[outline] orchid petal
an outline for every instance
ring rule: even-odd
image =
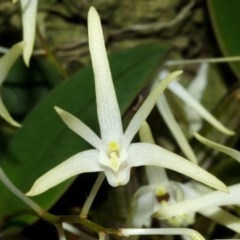
[[[146,166],[145,169],[148,181],[148,182],[150,185],[155,184],[153,185],[160,184],[164,184],[168,182],[169,182],[168,176],[167,175],[165,169],[160,167],[156,168],[155,166]]]
[[[4,56],[0,58],[0,73],[1,71],[0,78],[0,85],[1,85],[7,76],[11,68],[17,59],[22,53],[24,45],[23,41],[18,43],[12,46]]]
[[[21,124],[20,124],[12,118],[4,104],[0,95],[0,116],[4,119],[10,124],[15,127],[21,127]]]
[[[181,149],[187,158],[193,162],[193,163],[197,163],[197,158],[191,147],[188,142],[179,125],[174,117],[166,99],[164,95],[164,93],[159,100],[158,99],[157,106],[158,110],[168,127],[175,139]]]
[[[219,206],[232,205],[236,204],[240,205],[240,198],[239,200],[240,192],[240,184],[236,184],[228,188],[229,189],[229,193],[225,193],[220,191],[214,191],[201,196],[190,199],[177,203],[173,205],[168,205],[158,211],[158,215],[164,217],[168,218],[174,216],[176,216],[182,214],[187,214],[187,213],[200,211],[209,208]]]
[[[240,152],[232,148],[228,147],[225,146],[212,141],[206,138],[205,138],[199,134],[198,133],[194,133],[194,136],[202,143],[208,146],[213,148],[218,151],[222,152],[231,157],[240,163]]]
[[[200,214],[234,231],[240,233],[240,218],[237,217],[219,207],[211,207],[209,208],[205,208],[198,211]],[[195,183],[190,182],[185,185],[184,185],[187,190],[185,193],[186,198],[190,198],[202,196],[202,195],[210,192],[209,188],[203,185],[200,185],[196,183]]]
[[[183,71],[176,71],[171,73],[158,84],[151,92],[147,98],[140,107],[130,122],[125,132],[124,137],[125,146],[128,146],[139,129],[141,125],[146,119],[150,113],[157,101],[160,96],[170,83],[176,79],[182,72]]]
[[[148,123],[145,120],[141,125],[139,129],[139,135],[141,142],[143,142],[155,144],[155,142],[150,128]]]
[[[21,0],[22,15],[23,29],[23,40],[25,44],[23,55],[24,61],[27,66],[29,66],[30,57],[31,57],[33,49],[35,37],[36,21],[37,10],[38,0]]]
[[[188,87],[188,92],[192,95],[193,95],[196,100],[200,101],[202,98],[203,93],[206,88],[208,79],[206,78],[208,77],[209,65],[208,63],[203,63],[201,64],[200,65],[197,74],[195,77],[190,83]]]
[[[119,137],[122,137],[123,133],[122,126],[121,115],[117,100],[110,69],[106,51],[104,41],[102,29],[100,19],[98,14],[94,7],[91,7],[89,11],[88,18],[88,24],[89,46],[92,62],[94,74],[95,82],[96,95],[97,105],[97,110],[102,140],[106,143],[115,140],[119,140]]]
[[[165,170],[164,168],[158,168],[151,166],[146,166],[145,169],[148,181],[148,182],[150,185],[155,184],[161,184],[169,181]],[[153,144],[155,143],[153,138],[151,130],[147,122],[146,121],[142,123],[139,130],[139,135],[141,142],[151,143]]]
[[[121,229],[120,227],[119,231],[121,235],[121,236],[125,236],[128,237],[131,235],[181,235],[190,237],[190,239],[195,240],[205,240],[205,239],[201,234],[196,231],[192,229],[186,228],[138,228],[132,228],[134,229],[129,228],[125,228]]]
[[[148,185],[149,186],[144,186],[142,187],[134,194],[132,203],[131,204],[131,210],[129,218],[127,222],[127,225],[131,227],[143,227],[141,226],[149,227],[151,224],[151,217],[154,212],[154,210],[156,202],[156,197],[154,193],[156,188],[155,184],[154,186]]]
[[[190,107],[194,110],[204,119],[212,125],[221,132],[228,135],[233,135],[234,133],[233,131],[227,128],[221,123],[209,112],[196,100],[195,99],[192,95],[188,93],[188,91],[183,88],[179,83],[175,82],[173,82],[169,87],[170,90],[183,101]]]
[[[198,101],[201,102],[202,97],[207,85],[208,79],[208,73],[209,65],[206,63],[202,63],[199,68],[196,76],[195,77],[190,83],[187,88],[188,92]],[[200,115],[195,111],[192,111],[190,107],[187,105],[184,106],[184,111],[188,120],[188,127],[191,133],[199,130],[202,124],[202,120]]]
[[[227,192],[228,190],[224,183],[208,172],[200,167],[192,163],[178,155],[171,152],[156,145],[151,144],[147,143],[136,143],[130,145],[129,150],[129,165],[132,167],[147,165],[152,166],[156,166],[165,168],[170,169],[185,175],[205,184],[221,191]]]
[[[87,150],[74,155],[46,173],[36,180],[29,192],[25,194],[29,196],[34,196],[42,193],[53,187],[70,178],[76,175],[87,172],[98,172],[102,170],[99,165],[97,161],[98,155],[98,151],[96,150]]]
[[[94,147],[99,150],[101,149],[101,141],[99,137],[85,124],[79,119],[75,117],[75,116],[64,110],[60,108],[55,106],[54,108],[60,117],[67,126],[73,131],[77,134]]]
[[[240,233],[240,218],[220,208],[216,207],[210,207],[212,208],[207,208],[200,211],[198,212],[202,215],[222,225],[231,230],[237,232],[235,233]]]
[[[11,68],[17,59],[22,53],[23,47],[23,42],[21,42],[14,45],[0,60],[0,73],[1,71],[0,80],[0,87],[7,76]],[[16,127],[20,127],[21,125],[14,120],[10,115],[3,102],[0,96],[0,114],[2,118],[3,118],[12,125]]]

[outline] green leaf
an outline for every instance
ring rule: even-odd
[[[227,0],[211,0],[207,1],[209,9],[211,19],[218,43],[225,57],[234,56],[240,56],[239,34],[239,30],[240,14],[239,15],[240,9],[240,0],[225,1]],[[230,62],[231,67],[240,80],[240,61],[236,62]]]
[[[32,111],[25,120],[22,128],[18,130],[10,143],[5,155],[1,162],[2,167],[9,177],[23,192],[27,191],[38,177],[70,156],[89,147],[81,138],[68,129],[53,110],[53,106],[58,106],[71,113],[77,116],[93,129],[98,132],[98,125],[96,113],[94,84],[92,70],[90,67],[86,67],[55,89],[36,107]],[[161,61],[167,53],[168,48],[159,44],[148,44],[119,52],[114,54],[110,57],[110,63],[119,103],[122,113],[124,113],[144,86],[151,80]],[[0,183],[0,219],[24,209],[29,209],[15,197]],[[58,200],[74,179],[71,179],[39,196],[34,198],[44,209],[48,209]],[[22,222],[30,223],[36,218],[31,218],[23,216]],[[81,194],[81,186],[79,186],[79,192],[75,194]]]
[[[18,120],[23,118],[36,104],[48,94],[51,89],[62,81],[60,74],[57,71],[54,65],[51,64],[48,59],[41,57],[32,57],[31,62],[31,67],[27,68],[24,63],[22,58],[19,58],[14,65],[8,75],[8,76],[1,89],[2,98],[4,103],[11,114],[18,117]]]

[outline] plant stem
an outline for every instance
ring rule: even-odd
[[[85,202],[81,212],[79,216],[81,220],[82,217],[83,218],[87,218],[88,213],[93,202],[105,178],[105,175],[102,173],[101,172],[98,176],[96,181],[86,201]]]
[[[10,180],[0,166],[0,179],[2,182],[6,187],[8,189],[16,196],[26,204],[32,209],[40,216],[44,213],[44,210],[36,203],[29,198],[16,187]]]

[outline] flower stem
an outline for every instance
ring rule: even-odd
[[[181,60],[171,60],[166,63],[166,66],[183,65],[195,64],[204,63],[220,63],[231,62],[240,61],[240,56],[230,56],[232,57],[228,57],[212,58],[193,59]]]
[[[55,226],[57,230],[59,238],[59,240],[68,240],[66,238],[62,224],[55,224]]]
[[[96,181],[86,201],[85,202],[81,212],[79,216],[81,218],[87,218],[88,213],[93,202],[105,178],[105,175],[102,173],[101,172],[98,176]]]
[[[44,213],[44,211],[39,205],[29,198],[16,187],[10,180],[0,166],[0,179],[5,186],[16,196],[26,204],[32,209],[40,216]]]

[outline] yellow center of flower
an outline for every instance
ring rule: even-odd
[[[119,153],[120,147],[118,143],[114,141],[113,141],[109,143],[108,146],[108,151],[109,153],[114,152]]]
[[[113,141],[109,143],[108,146],[107,150],[108,156],[111,162],[111,166],[113,170],[117,171],[119,167],[119,162],[120,148],[119,144],[115,141]]]
[[[159,186],[161,187],[158,187],[155,194],[157,199],[159,203],[163,204],[167,202],[168,201],[170,197],[168,192],[167,192],[166,188],[163,187],[163,186]]]

